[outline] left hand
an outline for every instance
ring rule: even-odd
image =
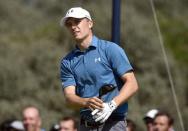
[[[100,123],[104,123],[109,117],[112,113],[117,107],[117,105],[113,99],[112,101],[111,101],[107,103],[103,103],[103,107],[102,111],[98,109],[96,109],[91,113],[96,122],[100,121]]]
[[[95,109],[100,109],[100,111],[103,107],[103,101],[96,97],[91,97],[93,98],[87,98],[85,103],[85,107],[86,107],[92,110],[93,111]]]

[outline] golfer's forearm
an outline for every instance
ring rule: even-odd
[[[86,107],[86,105],[88,98],[82,98],[74,94],[70,94],[65,96],[67,105],[70,107],[77,108],[81,108]]]
[[[119,95],[117,96],[113,99],[116,103],[118,106],[124,103],[125,102],[127,102],[129,98],[135,94],[138,89],[138,85],[137,84],[136,79],[131,79],[133,80],[128,81],[125,83],[120,91]]]

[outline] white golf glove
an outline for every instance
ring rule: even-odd
[[[107,103],[103,103],[104,108],[103,108],[101,112],[99,109],[96,109],[91,113],[96,122],[100,121],[98,122],[103,123],[109,118],[109,117],[112,113],[117,107],[117,105],[113,99],[112,101],[111,101]]]

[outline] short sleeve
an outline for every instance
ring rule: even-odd
[[[111,43],[107,48],[106,52],[107,58],[110,63],[111,66],[113,70],[117,75],[121,76],[129,71],[133,70],[133,69],[128,59],[126,54],[122,48],[118,45],[114,43]]]
[[[68,86],[73,86],[74,85],[75,86],[76,85],[73,73],[72,73],[69,62],[67,60],[63,60],[61,61],[60,70],[60,77],[62,85],[62,88],[64,88]]]

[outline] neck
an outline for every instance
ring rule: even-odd
[[[76,40],[78,48],[82,51],[86,50],[90,45],[92,40],[92,36],[94,35],[90,34],[81,40]]]

